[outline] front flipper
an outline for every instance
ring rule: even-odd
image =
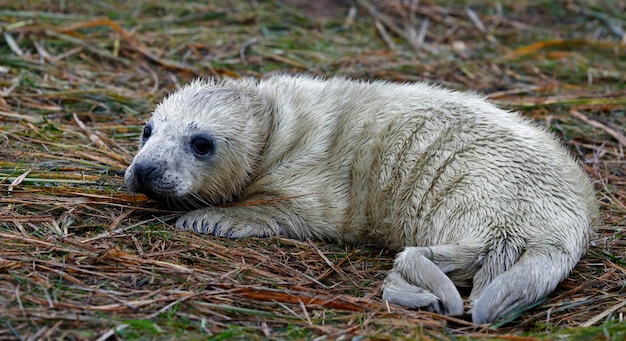
[[[275,219],[261,211],[251,207],[245,207],[207,207],[186,213],[177,220],[176,225],[178,229],[192,230],[198,233],[205,234],[210,234],[215,236],[228,238],[259,237],[267,237],[283,235],[287,236],[289,234],[285,227],[280,225]]]

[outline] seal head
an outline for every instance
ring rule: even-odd
[[[139,151],[125,174],[127,189],[131,192],[141,192],[158,201],[172,207],[195,208],[233,201],[249,181],[266,141],[267,129],[261,122],[268,121],[258,118],[262,114],[262,107],[254,93],[222,87],[213,80],[197,80],[170,95],[157,106],[149,122],[144,126]]]

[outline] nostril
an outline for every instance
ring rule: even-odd
[[[144,162],[140,163],[134,164],[133,171],[139,185],[143,187],[153,178],[158,167],[154,163],[148,162]]]

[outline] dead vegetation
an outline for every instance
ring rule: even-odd
[[[514,340],[553,338],[610,340],[624,339],[626,304],[626,162],[624,158],[626,117],[626,9],[620,0],[475,2],[470,8],[456,1],[305,1],[263,2],[233,1],[202,2],[128,1],[124,2],[0,1],[0,156],[0,339],[307,339],[486,338]],[[124,193],[122,173],[136,149],[136,140],[152,107],[166,93],[198,76],[231,77],[250,75],[261,77],[274,72],[299,72],[401,81],[428,80],[456,88],[481,91],[499,105],[519,111],[546,126],[565,142],[595,182],[604,218],[590,251],[568,279],[544,301],[491,327],[472,325],[465,317],[453,318],[386,305],[380,300],[380,287],[394,255],[366,245],[343,247],[320,242],[300,242],[282,239],[222,240],[173,231],[172,223],[177,214],[159,209],[152,201]]]

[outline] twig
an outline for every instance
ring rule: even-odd
[[[356,3],[366,9],[370,14],[374,18],[378,20],[387,27],[398,36],[408,40],[404,31],[393,22],[394,21],[384,14],[379,12],[369,1],[365,0],[356,0]]]
[[[612,33],[622,40],[622,44],[626,44],[626,34],[623,28],[623,23],[619,19],[611,17],[608,15],[598,11],[590,10],[581,6],[578,6],[572,3],[568,3],[567,8],[574,12],[582,13],[584,15],[589,17],[598,19],[606,24],[606,25]]]
[[[591,119],[586,116],[578,111],[574,109],[570,109],[570,114],[580,120],[596,128],[600,128],[617,140],[621,144],[626,147],[626,136],[599,122]]]
[[[105,232],[94,237],[82,240],[83,243],[88,243],[104,238],[108,238],[113,236],[124,232],[142,225],[152,222],[156,220],[160,220],[160,218],[153,218],[151,219],[150,219],[138,222],[125,227],[119,228],[109,232],[109,231]]]
[[[78,117],[74,112],[73,117],[75,121],[81,130],[94,144],[99,150],[108,156],[119,162],[123,165],[129,165],[129,156],[121,155],[114,151],[96,134],[91,132],[88,128]]]
[[[608,309],[605,310],[601,313],[597,315],[589,320],[585,322],[580,325],[582,327],[589,327],[595,324],[610,314],[611,314],[621,308],[626,306],[626,299],[623,299],[620,303],[616,304]]]
[[[248,48],[258,43],[258,39],[257,38],[253,38],[248,40],[243,44],[242,45],[240,49],[240,58],[242,62],[242,63],[245,67],[247,64],[245,53]]]
[[[434,49],[423,43],[424,38],[429,22],[423,20],[418,34],[414,27],[409,25],[404,30],[395,24],[393,20],[386,15],[378,11],[375,6],[371,4],[368,0],[356,0],[356,3],[367,10],[374,20],[375,25],[382,38],[391,49],[397,49],[396,45],[387,32],[385,28],[386,27],[394,33],[394,34],[408,42],[415,50],[423,49],[431,53],[435,52]],[[417,2],[414,2],[412,8],[412,13],[417,7]]]
[[[6,42],[9,47],[13,52],[14,53],[19,56],[23,56],[23,52],[17,43],[13,38],[10,33],[5,32],[4,35],[3,33]]]
[[[343,26],[346,27],[351,27],[354,23],[357,13],[357,7],[353,5],[352,5],[349,10],[344,21]]]
[[[379,19],[375,18],[374,20],[375,26],[381,36],[382,40],[383,39],[390,49],[395,50],[397,49],[397,47],[387,32],[384,26]]]
[[[45,11],[37,12],[39,11],[20,11],[4,10],[0,11],[0,15],[3,16],[14,17],[31,18],[35,19],[40,18],[44,19],[67,20],[87,20],[92,17],[87,16],[71,14],[61,13],[53,13]]]
[[[348,277],[339,269],[336,266],[333,262],[328,259],[314,243],[310,242],[310,245],[313,250],[317,253],[319,257],[323,259],[326,264],[344,280],[348,280]],[[356,283],[353,282],[353,283],[356,287]]]
[[[418,32],[416,39],[415,37],[415,41],[419,46],[423,46],[430,23],[430,20],[427,18],[423,18],[423,19],[420,24],[420,28]]]
[[[161,58],[156,55],[147,48],[144,44],[132,37],[129,33],[116,23],[107,18],[104,18],[75,24],[65,27],[59,31],[65,33],[83,28],[101,26],[108,26],[119,34],[130,43],[130,47],[134,49],[153,61],[171,69],[178,69],[188,71],[198,75],[200,71],[196,68],[186,64]],[[113,54],[106,52],[104,54],[110,58],[116,58]],[[103,53],[103,51],[98,52]]]
[[[109,338],[117,333],[122,330],[128,327],[130,325],[128,324],[120,324],[115,327],[110,329],[98,338],[96,341],[105,341],[109,339]]]
[[[31,173],[33,169],[31,168],[29,168],[23,173],[17,177],[15,177],[9,186],[7,190],[9,193],[13,191],[14,187],[17,186],[24,181],[25,178]]]
[[[465,7],[465,13],[466,13],[470,20],[479,31],[485,36],[487,40],[493,43],[497,43],[497,41],[495,37],[489,33],[477,14],[469,7]]]
[[[105,50],[99,48],[93,45],[88,42],[78,38],[65,34],[56,32],[52,30],[45,30],[46,35],[57,38],[62,40],[67,41],[80,46],[89,51],[99,56],[104,57],[111,60],[119,63],[125,66],[130,66],[131,62],[125,59],[120,58]]]

